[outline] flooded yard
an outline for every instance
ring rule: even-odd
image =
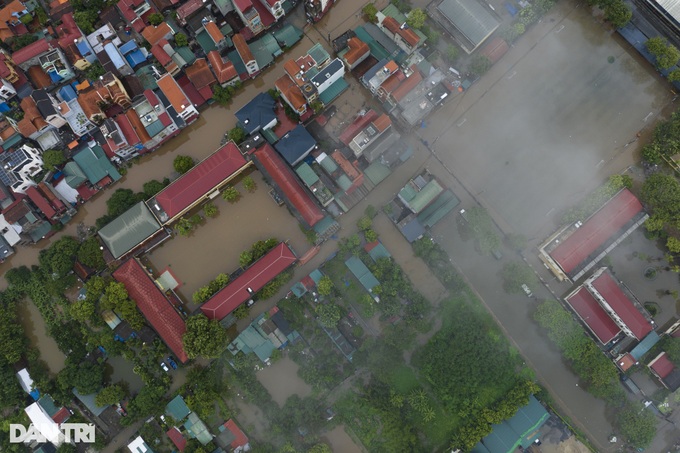
[[[298,257],[303,255],[310,247],[296,220],[284,206],[278,207],[268,193],[268,188],[258,171],[250,174],[258,185],[254,193],[247,192],[240,183],[236,185],[242,196],[238,202],[231,204],[218,197],[214,201],[220,212],[215,218],[205,219],[189,237],[176,236],[146,256],[157,271],[161,272],[169,267],[182,285],[178,290],[179,294],[184,297],[185,302],[190,302],[192,294],[200,287],[211,281],[218,273],[231,273],[239,267],[239,255],[257,241],[275,237],[283,241],[288,241]]]
[[[311,394],[313,389],[298,376],[299,367],[291,358],[285,357],[270,366],[265,368],[257,373],[257,378],[260,382],[268,391],[271,395],[273,400],[282,408],[289,396],[297,395],[303,398]]]
[[[332,430],[325,434],[324,433],[323,439],[330,445],[333,452],[344,453],[362,453],[364,450],[355,443],[345,430],[344,424],[336,427]]]
[[[46,329],[46,325],[38,309],[33,302],[25,298],[23,302],[18,304],[18,311],[22,325],[31,346],[38,349],[40,352],[41,359],[45,361],[52,373],[56,373],[64,368],[65,355],[59,350],[56,343],[52,337],[48,336]]]

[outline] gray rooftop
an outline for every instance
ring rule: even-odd
[[[476,47],[488,37],[499,26],[499,22],[489,13],[479,1],[475,0],[444,0],[436,7],[451,23],[457,30],[461,33]]]
[[[139,202],[101,229],[98,233],[103,242],[111,252],[115,258],[119,258],[126,253],[161,229],[160,225],[154,216],[144,202]]]

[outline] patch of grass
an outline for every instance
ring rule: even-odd
[[[402,365],[395,369],[390,378],[392,386],[398,393],[405,394],[409,393],[412,390],[420,386],[418,379],[413,369],[403,363]]]

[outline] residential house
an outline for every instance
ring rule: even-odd
[[[198,118],[199,114],[195,106],[191,103],[182,89],[170,74],[166,74],[156,81],[160,91],[167,99],[178,115],[188,124],[194,121]]]
[[[230,0],[213,0],[214,5],[222,16],[225,16],[229,13],[235,10],[234,3]]]
[[[49,3],[49,14],[50,18],[54,21],[60,20],[63,15],[67,13],[72,13],[73,9],[69,1],[70,0],[54,0]]]
[[[219,52],[215,51],[208,52],[208,60],[219,84],[224,87],[228,85],[232,85],[240,80],[237,70],[232,62],[222,57]]]
[[[180,6],[176,11],[177,16],[177,20],[180,26],[186,26],[190,18],[195,16],[204,6],[205,2],[204,0],[190,0]]]
[[[10,148],[21,140],[21,136],[15,128],[16,127],[5,118],[7,117],[2,117],[4,118],[0,118],[0,146],[6,148]],[[0,192],[2,191],[2,187],[0,184]],[[2,196],[0,193],[0,200],[2,200]]]
[[[164,12],[164,11],[175,7],[179,2],[179,0],[151,0],[156,9],[160,12]]]
[[[137,100],[131,109],[126,113],[128,121],[132,127],[132,132],[136,133],[143,147],[150,151],[155,149],[163,143],[177,134],[180,129],[178,125],[159,98],[152,90],[145,90],[143,94],[143,98]],[[135,148],[139,151],[141,147],[137,146]]]
[[[119,49],[120,44],[117,45],[112,42],[107,42],[109,43],[104,44],[104,51],[106,54],[117,74],[124,76],[132,75],[134,72],[129,64],[122,54]],[[109,68],[108,68],[106,64],[103,64],[104,68],[110,70],[114,70]]]
[[[277,21],[284,16],[285,12],[283,8],[283,0],[261,0],[261,3],[266,7],[270,14],[274,17],[275,21]]]
[[[230,419],[218,428],[220,434],[216,436],[215,440],[218,446],[225,451],[232,451],[236,452],[249,451],[250,447],[248,438],[242,430],[238,427],[233,419]]]
[[[14,84],[20,81],[20,77],[16,70],[16,65],[10,56],[4,51],[0,49],[0,76],[3,80],[11,84]]]
[[[125,19],[132,27],[137,32],[141,32],[146,26],[144,18],[153,12],[150,4],[145,0],[120,0],[115,4]]]
[[[102,147],[96,145],[92,146],[88,146],[73,155],[73,160],[83,172],[90,185],[97,188],[102,188],[118,180],[122,177],[107,157]]]
[[[5,220],[10,226],[20,237],[21,243],[37,242],[51,231],[51,225],[47,222],[41,219],[39,211],[31,205],[26,197],[22,196],[16,199],[9,207],[4,210],[2,214]]]
[[[347,66],[348,70],[354,69],[370,55],[370,49],[368,45],[357,37],[351,37],[347,42],[348,50],[340,57]]]
[[[0,98],[6,101],[14,97],[17,93],[13,85],[5,79],[3,77],[0,81]]]
[[[170,75],[174,76],[178,74],[181,69],[172,57],[176,53],[172,47],[166,39],[162,39],[151,47],[151,52],[159,63]]]
[[[16,35],[15,31],[15,27],[23,25],[20,19],[30,13],[24,4],[18,0],[14,0],[0,9],[0,40],[4,42]]]
[[[286,161],[292,168],[303,160],[311,151],[317,147],[316,142],[303,125],[297,125],[294,129],[287,133],[274,145],[276,150]]]
[[[418,35],[414,30],[410,29],[405,22],[401,24],[394,18],[389,16],[383,16],[381,13],[382,21],[378,23],[378,27],[400,47],[406,54],[410,54],[416,50],[423,43]]]
[[[42,156],[39,150],[28,144],[23,144],[22,146],[12,151],[5,151],[0,154],[0,181],[8,187],[15,193],[25,193],[29,187],[36,185],[32,178],[41,172],[43,163]]]
[[[311,79],[314,77],[330,63],[330,56],[321,45],[317,43],[309,50],[307,54],[295,60],[288,60],[284,65],[284,69],[289,77],[299,86],[302,93],[308,103],[312,103],[318,98],[319,92],[316,86]],[[319,85],[321,80],[316,80]]]
[[[245,39],[243,35],[238,33],[233,36],[233,43],[235,48],[243,62],[250,77],[255,77],[259,72],[259,68],[258,64]]]
[[[383,114],[370,123],[358,133],[356,135],[349,144],[350,149],[353,151],[355,156],[358,157],[386,131],[391,127],[391,120],[387,114]]]
[[[277,118],[275,112],[276,103],[269,93],[264,92],[259,94],[234,114],[238,120],[238,125],[241,127],[250,135],[261,130],[265,130],[273,128],[277,122]]]
[[[216,79],[211,71],[205,58],[199,58],[194,63],[194,64],[186,68],[185,73],[189,80],[204,99],[210,99],[212,96],[212,91],[211,86],[216,83]]]
[[[53,49],[51,43],[47,41],[48,40],[44,38],[36,41],[12,53],[12,61],[23,70],[26,71],[30,66],[39,65],[39,57]]]
[[[399,70],[399,66],[392,60],[382,60],[370,69],[362,76],[361,81],[373,94],[377,94],[378,90],[382,83]]]
[[[22,241],[20,234],[16,231],[12,224],[5,218],[4,214],[0,214],[0,236],[11,248]],[[7,207],[3,208],[7,210]]]
[[[667,353],[665,351],[658,354],[648,365],[649,369],[670,392],[674,392],[680,388],[680,368],[676,367],[674,363],[670,359]]]
[[[93,83],[91,87],[79,92],[78,101],[84,113],[89,120],[96,123],[104,119],[106,115],[104,112],[108,106],[115,104],[126,110],[131,106],[131,100],[120,80],[113,74],[109,72]]]
[[[56,128],[61,128],[67,124],[66,120],[60,115],[58,103],[54,97],[45,89],[35,90],[31,93],[31,97],[35,102],[39,112],[48,123]]]
[[[53,83],[57,83],[74,77],[75,75],[71,68],[69,63],[61,49],[55,47],[53,41],[49,41],[43,38],[17,51],[12,54],[12,59],[17,66],[26,71],[33,66],[39,66],[43,72],[47,74]]]
[[[110,23],[105,23],[103,26],[86,36],[87,41],[90,47],[93,49],[94,53],[98,55],[104,52],[104,46],[108,43],[112,43],[117,47],[123,43],[118,36],[116,31]]]
[[[213,42],[218,51],[221,51],[229,47],[229,43],[225,36],[214,21],[204,21],[203,25],[206,31]]]
[[[119,158],[123,160],[127,160],[140,154],[145,150],[144,146],[139,135],[126,114],[121,114],[114,118],[118,131],[122,132],[123,143],[120,143],[113,147],[109,144],[112,153]]]
[[[311,78],[311,82],[317,90],[320,99],[324,104],[328,104],[332,100],[348,87],[347,82],[343,79],[345,72],[345,65],[338,57],[320,69],[319,73]],[[330,91],[330,87],[339,87],[328,98],[326,92]]]
[[[130,66],[133,69],[147,60],[147,54],[146,54],[140,50],[137,44],[134,40],[130,40],[122,45],[118,49],[125,59]],[[129,80],[136,79],[136,75],[131,77],[124,77],[123,80]]]
[[[54,128],[54,126],[48,124],[40,113],[34,100],[30,95],[21,100],[20,106],[24,113],[24,117],[17,123],[17,129],[21,135],[34,140],[45,132]]]
[[[51,223],[56,223],[66,212],[66,205],[54,194],[46,183],[42,182],[35,186],[29,187],[26,192],[26,194],[31,201]]]
[[[153,451],[140,435],[128,444],[127,446],[131,453],[153,453]]]
[[[128,141],[119,124],[123,122],[124,126],[128,124],[127,119],[124,115],[120,115],[116,118],[124,118],[120,122],[110,118],[105,119],[103,123],[99,128],[103,138],[103,142],[99,142],[108,157],[109,156],[114,155],[113,160],[115,160],[115,156],[117,156],[121,159],[126,160],[139,154],[139,150],[134,147],[129,145]]]
[[[59,113],[68,124],[74,133],[79,137],[83,136],[96,127],[88,118],[85,114],[82,108],[78,102],[78,95],[71,85],[65,85],[57,91],[57,98],[61,101],[55,106]]]
[[[307,103],[305,97],[304,97],[300,88],[287,74],[285,74],[275,81],[275,86],[281,97],[291,108],[294,111],[300,116],[304,115],[307,111]]]
[[[164,39],[168,40],[173,38],[175,31],[165,22],[163,22],[157,26],[150,25],[143,29],[141,34],[147,41],[152,46],[157,43],[161,40]]]
[[[252,35],[256,35],[264,31],[265,27],[258,11],[255,7],[253,1],[257,2],[260,0],[232,0],[233,4],[238,15],[241,19],[243,23],[250,31]]]

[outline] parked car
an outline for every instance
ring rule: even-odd
[[[177,363],[175,361],[172,357],[173,356],[168,356],[166,360],[167,362],[173,370],[176,370],[178,367]]]
[[[160,365],[162,369],[166,372],[169,372],[169,369],[165,362],[161,362]]]
[[[533,297],[533,295],[530,289],[526,284],[522,284],[521,287],[522,289],[529,298]]]

